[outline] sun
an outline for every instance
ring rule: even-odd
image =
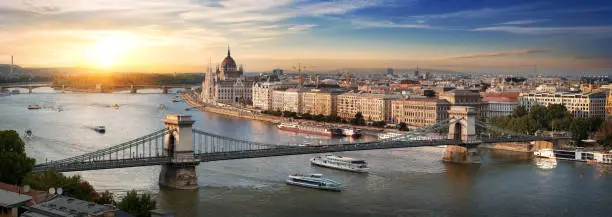
[[[126,40],[124,40],[118,37],[105,37],[100,39],[93,47],[90,52],[90,61],[94,65],[101,68],[108,68],[114,66],[120,58],[127,46]]]

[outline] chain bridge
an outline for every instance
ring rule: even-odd
[[[88,153],[60,160],[39,164],[34,167],[34,172],[54,171],[65,172],[162,165],[159,180],[160,185],[180,189],[192,189],[197,188],[197,179],[195,168],[200,162],[293,155],[383,149],[434,146],[447,146],[443,157],[444,161],[461,163],[479,162],[476,149],[479,144],[486,143],[544,141],[548,142],[552,138],[531,136],[504,130],[476,120],[474,110],[468,107],[454,107],[449,119],[440,121],[434,125],[413,130],[390,138],[367,142],[360,142],[324,145],[278,144],[269,144],[227,137],[192,128],[194,122],[190,116],[170,114],[163,120],[167,127],[127,142]]]

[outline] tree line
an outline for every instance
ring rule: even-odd
[[[33,189],[44,191],[50,188],[63,188],[63,195],[100,204],[108,204],[117,205],[120,209],[137,217],[149,217],[149,211],[155,209],[156,203],[150,194],[144,194],[138,195],[135,190],[128,192],[126,196],[119,201],[115,201],[115,195],[109,191],[101,192],[97,192],[88,182],[84,180],[78,175],[70,176],[66,176],[59,172],[51,171],[33,174],[32,170],[35,164],[35,159],[28,157],[24,148],[24,142],[16,131],[11,130],[0,131],[0,173],[0,182],[15,185],[29,185]]]
[[[574,117],[563,104],[550,104],[548,107],[540,105],[535,105],[528,108],[522,105],[517,107],[510,116],[499,116],[490,118],[490,123],[499,127],[512,131],[520,133],[532,135],[537,131],[563,131],[570,132],[574,141],[578,144],[580,144],[582,140],[587,139],[590,134],[599,130],[603,123],[603,119],[599,118],[588,118]]]

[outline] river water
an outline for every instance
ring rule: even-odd
[[[379,150],[342,153],[341,155],[366,159],[373,171],[369,174],[357,174],[310,166],[308,160],[312,155],[289,156],[201,163],[197,168],[200,189],[196,191],[184,191],[160,189],[157,183],[160,166],[78,172],[98,190],[109,190],[120,194],[131,189],[156,193],[159,208],[176,211],[177,216],[612,216],[612,173],[609,168],[571,162],[534,160],[523,154],[511,154],[481,149],[482,161],[480,165],[444,164],[441,160],[443,149],[434,147]],[[195,127],[220,135],[270,143],[333,143],[339,141],[281,131],[264,122],[233,118],[197,111],[184,111],[186,104],[169,102],[173,95],[149,94],[101,94],[57,93],[51,89],[39,88],[32,93],[0,97],[0,129],[14,129],[21,133],[30,128],[34,136],[26,141],[26,151],[39,162],[61,159],[117,144],[147,134],[163,127],[161,120],[166,113],[191,114],[195,120]],[[326,192],[289,186],[283,183],[287,175],[295,172],[308,173],[320,173],[344,184],[345,190],[340,193]],[[97,134],[91,128],[97,125],[106,125],[106,134]],[[26,110],[27,104],[39,104],[45,108],[39,110]],[[115,103],[120,105],[118,111],[109,107]],[[166,104],[167,110],[159,110],[159,104]],[[143,92],[156,93],[160,90],[144,90]],[[56,107],[61,107],[64,111],[58,112]]]

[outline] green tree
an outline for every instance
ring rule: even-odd
[[[582,118],[575,118],[570,125],[569,130],[572,134],[572,139],[578,144],[580,144],[582,140],[586,139],[588,136],[588,134],[590,126],[588,121]]]
[[[118,204],[118,208],[136,217],[149,217],[150,215],[149,211],[156,209],[156,202],[152,198],[150,194],[143,194],[139,196],[135,190],[130,190],[127,194]]]
[[[562,119],[569,115],[569,113],[567,110],[566,106],[562,104],[550,104],[547,108],[547,112],[546,119],[550,121],[550,120],[557,119]]]
[[[363,125],[365,124],[365,120],[361,112],[357,112],[355,115],[355,117],[352,121],[352,124],[355,125]]]
[[[603,140],[598,141],[599,144],[604,147],[610,149],[612,149],[612,135],[606,135]]]
[[[539,105],[535,105],[531,107],[529,113],[528,112],[528,117],[536,121],[537,122],[540,129],[546,129],[548,125],[547,122],[547,120],[548,112],[546,107]]]
[[[107,190],[107,191],[100,193],[98,197],[96,198],[94,202],[100,204],[115,204],[114,197],[113,193],[112,193]]]
[[[524,116],[528,114],[527,108],[524,106],[522,105],[520,105],[516,107],[513,112],[512,116],[515,117],[520,117]]]
[[[13,130],[7,130],[5,131],[0,131],[0,182],[4,182],[9,184],[18,185],[22,185],[26,175],[31,172],[36,161],[32,158],[27,157],[24,147],[24,143],[17,132]]]
[[[402,122],[400,122],[398,126],[398,129],[401,131],[409,131],[409,129],[406,123]]]
[[[81,179],[79,175],[70,176],[68,177],[58,172],[52,171],[48,171],[42,173],[32,174],[28,174],[25,179],[23,183],[30,185],[34,189],[46,190],[50,188],[62,188],[64,192],[63,194],[67,196],[73,197],[78,199],[83,200],[94,202],[98,199],[98,195],[94,188],[87,182]]]

